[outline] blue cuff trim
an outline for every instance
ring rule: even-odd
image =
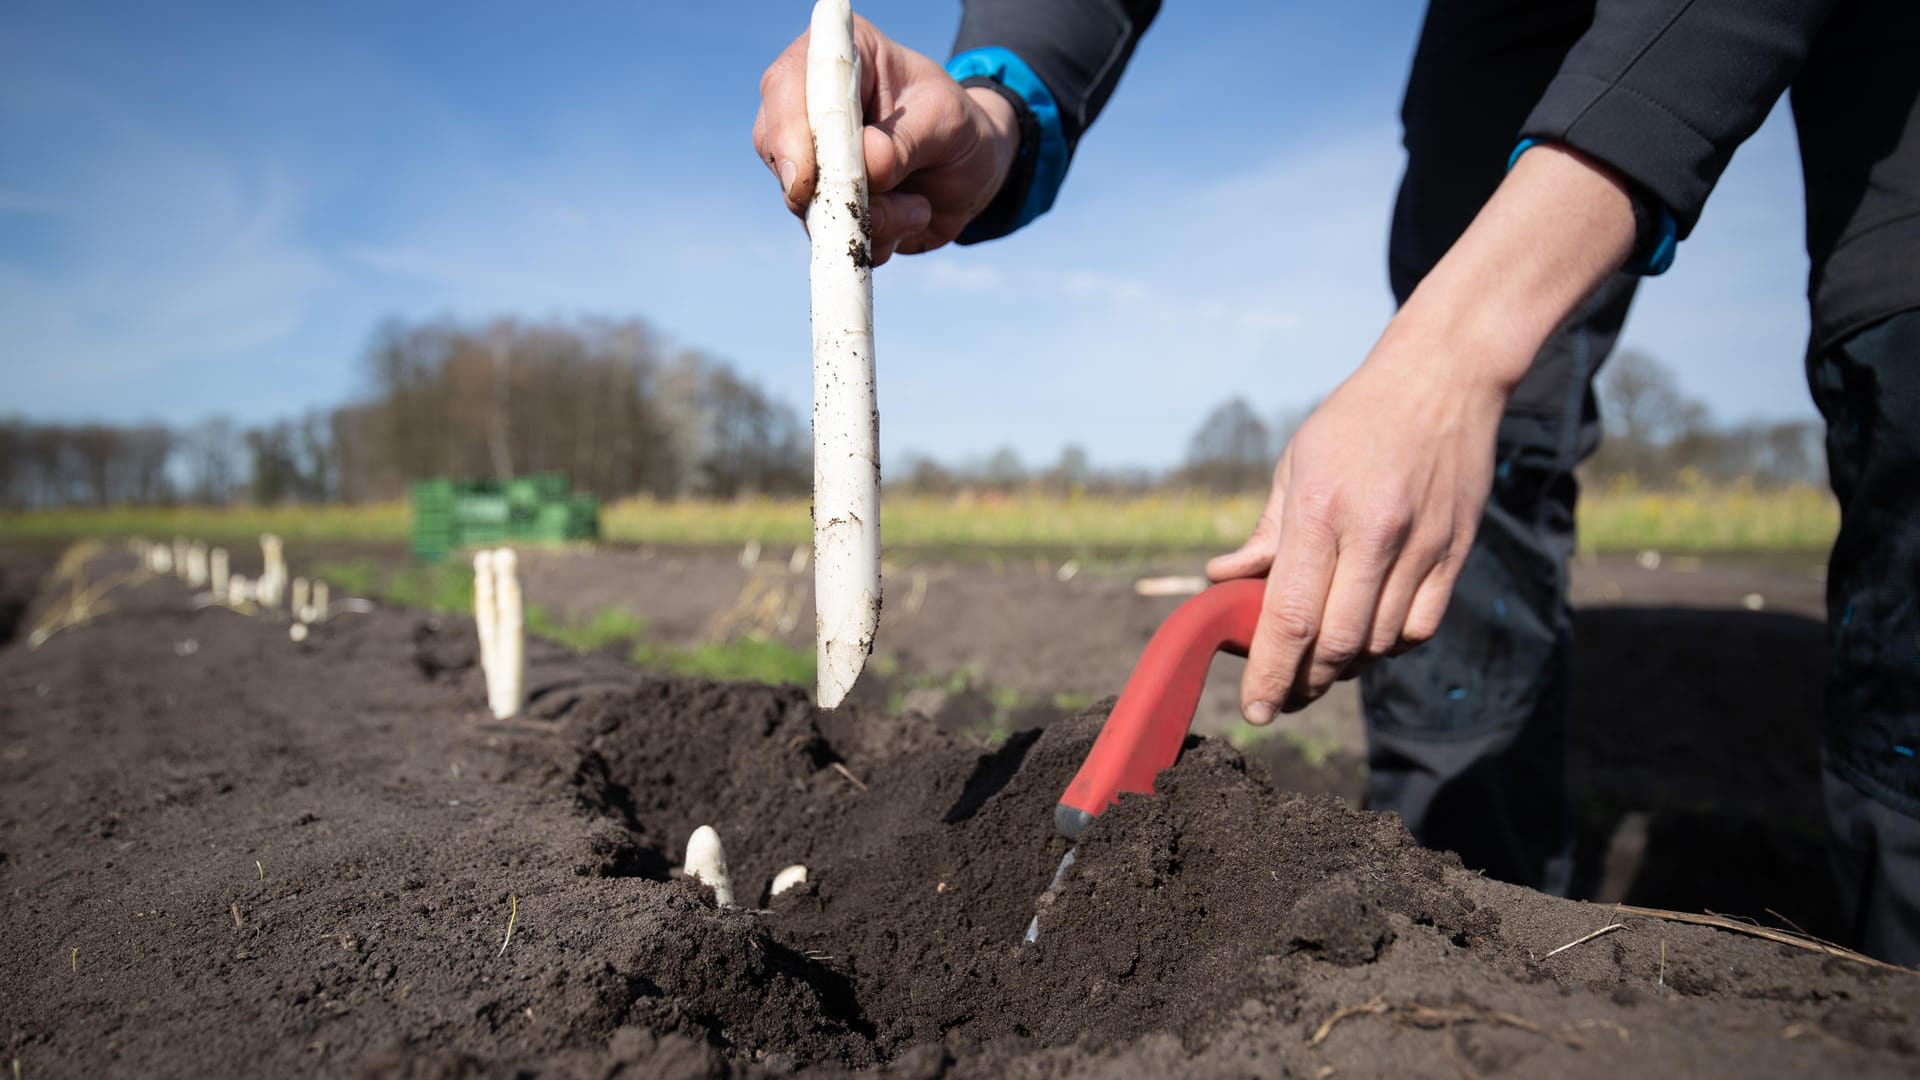
[[[1647,196],[1643,201],[1658,210],[1659,217],[1655,223],[1655,231],[1651,246],[1636,247],[1636,253],[1620,268],[1625,272],[1643,276],[1657,276],[1667,271],[1673,263],[1677,253],[1678,238],[1677,221],[1669,210],[1656,199]],[[1511,170],[1524,152],[1543,141],[1531,137],[1520,140],[1510,156],[1507,168]]]
[[[958,82],[978,75],[993,79],[1022,98],[1037,121],[1040,135],[1032,183],[1014,223],[1014,230],[1023,227],[1050,209],[1063,182],[1068,165],[1069,153],[1057,102],[1042,80],[1013,52],[1003,47],[994,46],[969,50],[956,55],[947,62],[946,70]]]

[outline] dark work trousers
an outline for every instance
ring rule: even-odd
[[[1920,312],[1905,312],[1808,357],[1808,376],[1816,402],[1828,424],[1829,474],[1844,517],[1830,562],[1827,587],[1830,651],[1826,709],[1824,789],[1840,900],[1862,950],[1909,965],[1920,965],[1920,554]]]
[[[1511,401],[1498,433],[1495,481],[1475,544],[1436,639],[1361,676],[1369,743],[1368,806],[1398,812],[1423,844],[1457,851],[1467,865],[1508,881],[1564,893],[1570,879],[1572,832],[1565,788],[1565,735],[1572,640],[1564,573],[1574,542],[1575,466],[1598,444],[1599,420],[1591,383],[1621,329],[1637,280],[1620,275],[1603,286],[1548,342]],[[1833,238],[1865,175],[1889,148],[1861,141],[1836,145],[1823,121],[1852,100],[1911,101],[1909,52],[1842,40],[1813,57],[1795,93],[1808,190],[1816,342],[1807,364],[1815,398],[1828,422],[1831,469],[1844,520],[1828,578],[1832,651],[1825,749],[1829,828],[1842,893],[1863,948],[1899,962],[1920,963],[1920,629],[1920,313],[1907,312],[1859,329],[1860,298],[1871,308],[1874,282]],[[1408,161],[1397,200],[1389,255],[1392,286],[1403,303],[1498,186],[1525,116],[1591,18],[1592,0],[1432,0],[1413,64],[1402,112]]]
[[[1600,424],[1591,383],[1619,333],[1638,279],[1622,275],[1611,280],[1549,341],[1516,392],[1499,429],[1494,484],[1478,533],[1438,634],[1416,650],[1373,666],[1361,678],[1369,748],[1368,807],[1398,812],[1423,844],[1458,852],[1467,866],[1505,880],[1563,895],[1571,882],[1573,830],[1566,795],[1565,734],[1571,667],[1571,614],[1566,597],[1566,562],[1574,547],[1575,466],[1597,446]],[[1514,0],[1434,0],[1414,59],[1402,112],[1408,158],[1394,213],[1389,259],[1392,286],[1401,303],[1455,241],[1500,182],[1524,119],[1591,18],[1591,5]]]

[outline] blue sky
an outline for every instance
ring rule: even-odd
[[[74,4],[11,0],[0,24],[0,412],[68,419],[191,421],[219,411],[252,422],[339,402],[361,390],[361,350],[381,317],[604,314],[642,317],[677,344],[719,354],[804,413],[809,387],[805,240],[749,146],[760,70],[807,22],[805,0],[537,4],[399,3]],[[1211,405],[1238,392],[1272,414],[1319,398],[1362,358],[1391,312],[1383,265],[1387,215],[1400,165],[1396,109],[1422,6],[1412,0],[1310,3],[1305,0],[1169,0],[1108,111],[1083,144],[1056,211],[1009,241],[894,260],[875,280],[884,453],[970,458],[1007,444],[1039,463],[1077,441],[1101,464],[1169,465]],[[1741,151],[1674,270],[1642,292],[1624,339],[1667,360],[1720,419],[1812,417],[1799,367],[1806,329],[1799,172],[1783,110]],[[960,7],[940,0],[871,0],[856,6],[899,40],[944,58]]]

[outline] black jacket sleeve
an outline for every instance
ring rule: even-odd
[[[1134,49],[1160,8],[1160,0],[967,0],[953,52],[1000,45],[1018,55],[1046,84],[1058,104],[1069,153],[1104,107]]]
[[[1681,238],[1689,234],[1735,149],[1756,130],[1804,64],[1818,32],[1838,0],[1598,0],[1592,25],[1576,44],[1524,125],[1522,136],[1562,143],[1607,163],[1660,200],[1674,216]]]

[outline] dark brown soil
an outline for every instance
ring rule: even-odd
[[[386,611],[338,617],[300,646],[272,621],[191,608],[184,589],[158,581],[116,594],[116,610],[31,652],[18,640],[0,653],[0,1039],[23,1075],[721,1076],[878,1070],[888,1076],[1322,1076],[1913,1075],[1920,1066],[1920,978],[1706,928],[1645,919],[1549,958],[1544,954],[1613,921],[1612,912],[1487,881],[1412,845],[1396,820],[1278,791],[1265,770],[1216,740],[1196,739],[1153,799],[1129,798],[1090,830],[1058,895],[1040,897],[1064,847],[1051,833],[1051,805],[1092,740],[1101,710],[987,748],[915,718],[813,710],[801,690],[649,678],[609,660],[535,647],[530,718],[506,725],[484,718],[470,623]],[[724,836],[742,909],[716,910],[707,891],[674,875],[684,837],[703,822]],[[761,908],[774,870],[807,863],[811,882]],[[1018,943],[1037,905],[1039,944]]]
[[[58,548],[12,546],[0,550],[0,647],[28,631],[29,609],[36,598],[42,578],[53,567],[59,556]]]

